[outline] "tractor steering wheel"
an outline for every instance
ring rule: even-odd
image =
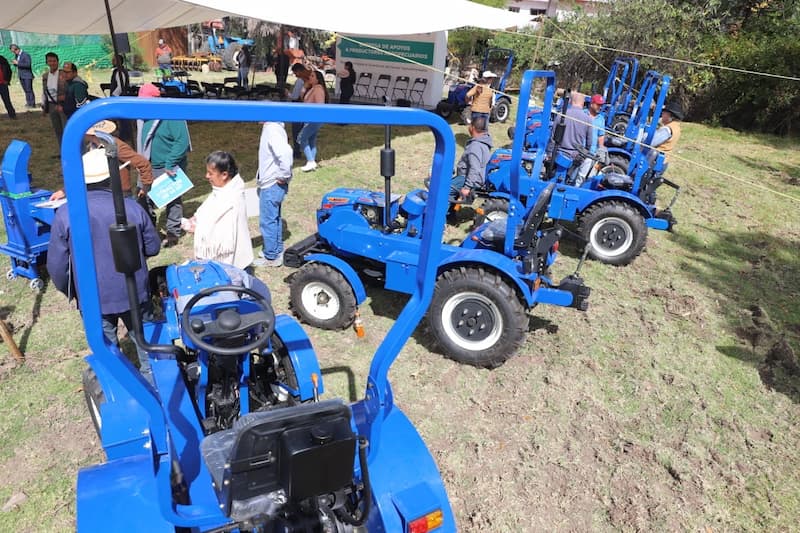
[[[191,341],[199,348],[215,354],[226,356],[235,356],[253,351],[266,343],[274,331],[275,323],[275,314],[268,301],[264,296],[249,288],[231,285],[223,285],[204,289],[195,294],[187,303],[181,315],[181,327]],[[260,309],[242,316],[236,309],[225,309],[220,312],[215,320],[207,322],[199,318],[190,319],[191,311],[200,300],[218,292],[231,292],[252,297]],[[242,334],[259,325],[263,326],[263,331],[249,344],[239,347],[219,347],[202,340],[207,337],[212,339],[223,338]]]

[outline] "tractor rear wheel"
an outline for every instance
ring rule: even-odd
[[[440,101],[436,107],[436,113],[445,119],[449,118],[453,110],[453,105],[446,101]]]
[[[528,316],[515,290],[499,274],[480,268],[459,267],[445,272],[438,278],[428,316],[428,323],[433,337],[445,356],[461,363],[484,368],[496,368],[515,354],[522,343],[528,327]]]
[[[82,374],[82,380],[84,396],[88,407],[90,416],[98,437],[101,437],[102,419],[100,413],[100,406],[106,402],[105,396],[96,374],[90,366],[84,370]]]
[[[490,116],[490,121],[502,123],[506,122],[510,115],[510,101],[505,98],[500,98],[495,104],[492,108]]]
[[[643,250],[646,242],[647,232],[647,227],[641,214],[631,206],[622,202],[610,201],[597,204],[587,209],[580,217],[578,227],[579,234],[588,241],[590,248],[590,256],[595,259],[607,264],[620,265],[626,265],[632,262]]]
[[[475,217],[475,225],[476,227],[486,222],[490,222],[496,219],[507,218],[508,214],[509,206],[508,200],[501,198],[488,198],[481,206],[479,212]]]
[[[292,279],[290,289],[290,306],[301,321],[322,329],[335,330],[344,329],[354,323],[356,310],[356,301],[354,291],[345,277],[331,266],[321,263],[311,262],[302,266]]]
[[[612,173],[623,174],[627,174],[629,164],[629,160],[619,155],[613,155],[609,157],[609,161],[600,171],[600,173],[605,174]]]

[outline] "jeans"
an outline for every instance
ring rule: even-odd
[[[20,83],[22,87],[25,94],[26,100],[26,106],[31,107],[35,107],[35,95],[33,89],[33,79],[20,79]]]
[[[276,259],[283,251],[282,227],[281,214],[281,204],[288,191],[288,184],[276,184],[269,187],[258,190],[260,210],[259,211],[259,225],[262,236],[263,242],[261,255],[265,258],[271,260]]]
[[[487,127],[489,125],[490,117],[490,113],[485,113],[472,111],[471,114],[471,121],[473,121],[474,122],[476,118],[480,117],[484,117],[486,119],[486,123]]]
[[[247,90],[249,86],[248,79],[249,67],[240,67],[238,70],[238,83],[243,89]]]
[[[461,189],[464,187],[465,183],[466,176],[462,176],[456,175],[451,179],[450,192],[450,201],[458,201],[461,197]]]
[[[166,231],[168,236],[180,237],[182,234],[181,223],[181,219],[183,216],[183,208],[182,197],[179,196],[174,200],[168,203],[165,207],[167,212]],[[165,168],[159,168],[153,167],[153,175],[155,179],[160,176],[165,172]],[[185,168],[185,160],[178,166]]]
[[[298,140],[299,134],[303,127],[305,123],[297,122],[292,122],[291,125],[292,138],[291,138],[293,149],[293,154],[296,159],[302,154],[302,149]]]
[[[11,101],[9,93],[9,89],[7,84],[0,84],[0,97],[10,118],[16,118],[16,112]]]
[[[148,382],[153,383],[153,377],[148,354],[139,345],[131,331],[133,326],[130,311],[119,313],[102,315],[102,326],[105,337],[114,345],[119,345],[118,334],[117,329],[119,320],[122,320],[129,332],[128,336],[136,347],[138,359],[140,364],[140,371],[142,375]],[[150,321],[153,319],[152,306],[150,302],[140,303],[140,310],[142,321]]]
[[[305,155],[307,161],[311,162],[316,160],[317,148],[317,139],[318,133],[323,124],[320,123],[305,123],[300,131],[298,135],[298,141]]]

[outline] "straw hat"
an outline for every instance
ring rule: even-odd
[[[86,153],[82,156],[84,171],[84,180],[86,184],[93,184],[101,182],[109,178],[110,174],[107,157],[104,149],[93,149]],[[120,166],[120,170],[128,165],[129,161]]]
[[[113,121],[107,120],[101,120],[95,124],[87,130],[86,135],[94,135],[97,131],[109,134],[113,133],[116,129],[116,125]]]

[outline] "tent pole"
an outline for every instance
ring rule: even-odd
[[[105,8],[111,37],[113,53],[115,58],[119,55],[118,52],[117,46],[111,13],[111,10],[109,4],[109,0],[104,0]]]

